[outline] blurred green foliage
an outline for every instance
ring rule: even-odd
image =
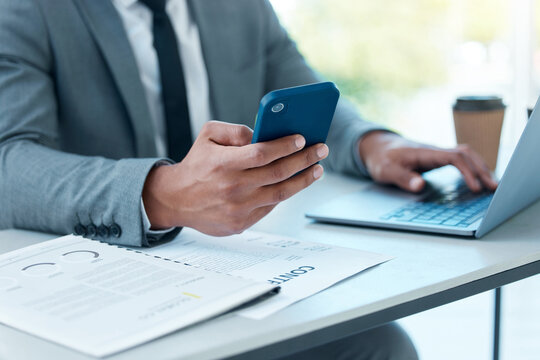
[[[326,78],[337,83],[342,93],[358,105],[365,117],[392,126],[395,121],[396,108],[422,88],[442,86],[447,83],[449,63],[453,55],[452,45],[464,41],[490,42],[496,36],[497,26],[505,16],[501,6],[506,0],[381,0],[377,1],[357,0],[273,0],[282,22],[310,64]]]
[[[508,25],[509,18],[507,12],[509,11],[508,6],[514,0],[468,0],[470,1],[459,0],[460,6],[459,12],[463,20],[463,37],[470,41],[477,41],[486,44],[488,44],[498,38],[504,36],[504,32]]]
[[[446,19],[449,0],[419,0],[409,1],[387,0],[372,1],[344,0],[335,1],[323,0],[295,0],[296,6],[292,16],[283,16],[282,21],[310,64],[327,78],[337,83],[341,91],[360,107],[366,117],[388,123],[390,119],[385,119],[385,108],[392,102],[394,97],[401,98],[410,94],[419,88],[443,83],[446,78],[444,53],[439,47],[439,39],[441,35],[441,25]]]

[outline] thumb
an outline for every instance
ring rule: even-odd
[[[425,185],[425,181],[420,174],[404,167],[400,166],[393,166],[388,169],[388,181],[392,182],[401,188],[408,191],[414,192],[418,192],[422,190]]]
[[[250,144],[251,142],[253,132],[250,128],[244,125],[231,124],[217,121],[211,121],[206,123],[201,131],[201,135],[203,135],[212,141],[220,145],[227,146],[242,146]]]

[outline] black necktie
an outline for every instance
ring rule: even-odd
[[[139,0],[143,3],[153,12],[153,44],[157,54],[161,78],[162,92],[162,97],[167,128],[168,156],[175,161],[181,161],[188,152],[192,144],[192,140],[186,89],[183,70],[178,45],[178,41],[171,22],[165,10],[167,0]]]

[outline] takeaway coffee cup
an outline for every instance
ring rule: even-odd
[[[457,142],[459,144],[467,144],[478,153],[482,156],[489,168],[493,171],[496,166],[501,132],[504,116],[505,106],[501,98],[496,96],[464,96],[458,98],[453,107],[454,122]]]

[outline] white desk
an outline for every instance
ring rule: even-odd
[[[475,240],[312,223],[303,217],[304,212],[312,206],[341,194],[358,190],[366,184],[356,180],[328,173],[322,180],[275,209],[269,216],[255,226],[256,230],[278,233],[309,240],[393,255],[396,259],[369,270],[290,307],[262,321],[249,320],[228,314],[114,356],[113,359],[192,359],[221,358],[231,356],[262,359],[288,354],[431,308],[540,273],[540,202],[534,205],[489,234],[481,240]],[[57,359],[84,359],[88,357],[71,350],[0,325],[0,359],[52,358]],[[42,234],[9,230],[0,232],[0,253],[53,237]]]

